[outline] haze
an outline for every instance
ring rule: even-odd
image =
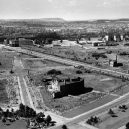
[[[129,0],[0,0],[0,19],[22,19],[41,18],[63,18],[67,20],[80,20],[99,19],[107,19],[125,18],[129,18]]]

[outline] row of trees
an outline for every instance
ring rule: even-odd
[[[12,122],[20,118],[26,118],[27,120],[27,126],[31,125],[30,124],[30,120],[32,119],[36,121],[34,122],[38,124],[37,125],[43,124],[47,127],[48,126],[54,126],[56,122],[54,121],[52,121],[52,119],[50,115],[49,114],[46,118],[44,114],[45,113],[39,112],[41,113],[36,113],[36,111],[35,111],[31,108],[22,104],[20,104],[19,107],[19,109],[15,111],[12,109],[10,112],[8,108],[6,111],[1,110],[3,109],[1,107],[0,110],[0,117],[4,123],[8,120],[10,120]]]

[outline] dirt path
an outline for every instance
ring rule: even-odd
[[[22,72],[23,68],[24,68],[22,63],[21,60],[16,57],[14,59],[14,70],[18,77],[18,82],[20,91],[21,99],[22,103],[30,107],[32,107],[31,102],[30,104],[30,99],[28,95],[28,90],[26,90],[26,84],[24,78],[24,76],[22,74],[23,70]]]

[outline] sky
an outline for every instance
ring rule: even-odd
[[[102,19],[110,19],[125,18],[129,18],[129,0],[0,0],[0,19],[22,19],[41,18],[63,18],[66,20],[83,20]]]

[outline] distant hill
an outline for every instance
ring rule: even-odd
[[[44,21],[57,22],[62,22],[66,21],[62,18],[40,18],[42,19],[38,19]]]
[[[84,23],[107,23],[120,22],[129,22],[129,18],[122,18],[120,19],[101,19],[89,20],[77,21],[73,21],[71,22]]]
[[[37,21],[42,22],[65,22],[65,20],[61,18],[41,18],[37,19],[0,19],[0,21],[4,21],[7,22],[5,21],[16,22],[31,22],[29,21],[35,22],[39,22]]]

